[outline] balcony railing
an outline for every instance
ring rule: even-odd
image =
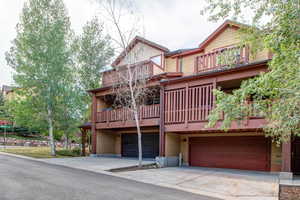
[[[194,87],[189,87],[188,89],[184,88],[176,90],[166,91],[165,94],[165,111],[164,115],[166,124],[181,123],[197,122],[201,121],[205,121],[213,107],[213,102],[214,102],[212,90],[214,89],[212,84],[207,85],[203,85]]]
[[[120,108],[118,109],[108,110],[102,111],[97,113],[97,121],[98,123],[111,122],[133,121],[134,119],[133,113],[127,108]],[[143,120],[144,119],[148,119],[159,118],[160,116],[160,106],[159,104],[155,104],[153,105],[144,105],[139,107],[139,118]]]
[[[157,65],[151,61],[146,61],[144,62],[138,63],[130,66],[131,72],[134,78],[134,80],[137,79],[149,78],[158,72],[162,72],[162,68]],[[128,70],[126,64],[125,66],[121,66],[116,69],[104,72],[103,71],[102,78],[102,86],[104,87],[113,85],[117,83],[121,80],[124,79],[124,80],[128,79]]]
[[[164,100],[165,101],[164,106],[164,120],[165,124],[173,124],[188,123],[201,122],[208,121],[208,117],[210,113],[214,107],[215,98],[213,94],[213,84],[203,85],[190,87],[186,88],[182,88],[174,90],[165,91]],[[246,103],[249,108],[248,118],[262,118],[262,115],[259,110],[256,109],[251,101],[247,101]],[[221,113],[220,120],[224,120],[224,113]]]
[[[236,46],[234,47],[230,47],[219,50],[213,51],[203,55],[197,56],[196,59],[195,64],[196,72],[201,72],[224,67],[229,66],[227,67],[233,66],[239,64],[244,64],[249,62],[249,48],[246,46]]]

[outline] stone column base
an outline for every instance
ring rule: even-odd
[[[90,154],[90,157],[105,157],[116,158],[120,158],[121,156],[121,154]]]
[[[282,180],[292,180],[293,178],[293,173],[291,172],[280,172],[279,175],[279,179]]]
[[[156,160],[156,164],[160,167],[172,167],[179,166],[179,157],[175,156],[172,156],[168,157],[156,157],[155,162]]]

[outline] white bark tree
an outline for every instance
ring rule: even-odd
[[[137,14],[132,1],[128,0],[98,0],[99,5],[103,15],[110,26],[109,30],[113,30],[111,36],[117,47],[122,52],[124,61],[125,64],[120,67],[115,67],[117,74],[116,80],[117,80],[113,86],[116,96],[115,103],[129,110],[132,114],[136,124],[138,139],[138,149],[139,167],[142,167],[142,133],[140,123],[140,106],[145,103],[145,98],[152,94],[154,92],[147,85],[149,75],[147,70],[150,65],[146,66],[141,64],[135,65],[138,61],[138,59],[143,53],[145,49],[141,48],[137,51],[133,53],[127,48],[131,40],[137,35],[142,33],[142,26],[140,26],[140,18]]]

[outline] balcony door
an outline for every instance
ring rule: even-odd
[[[300,138],[298,137],[293,141],[292,150],[292,170],[294,173],[299,175],[300,173]]]

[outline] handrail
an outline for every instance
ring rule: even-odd
[[[102,122],[107,122],[107,123],[111,122],[124,121],[130,121],[134,120],[134,117],[132,112],[127,108],[117,108],[119,109],[108,110],[97,112],[97,122],[104,123]],[[139,118],[142,119],[146,119],[159,118],[160,114],[160,105],[158,104],[155,104],[151,105],[143,105],[139,107]]]
[[[149,61],[141,62],[142,63],[133,64],[130,66],[132,70],[134,76],[137,76],[138,80],[140,78],[148,78],[154,75],[154,68],[158,68],[158,66],[154,64],[150,59]],[[127,74],[127,70],[128,70],[126,66],[120,66],[119,69],[116,69],[108,71],[102,73],[102,86],[110,86],[115,84],[119,82],[120,78],[120,76],[124,76],[126,79]]]
[[[239,64],[244,64],[249,62],[249,48],[246,46],[236,46],[232,47],[229,47],[222,49],[210,52],[196,57],[195,64],[195,68],[196,72],[200,72],[221,68],[227,66]]]

